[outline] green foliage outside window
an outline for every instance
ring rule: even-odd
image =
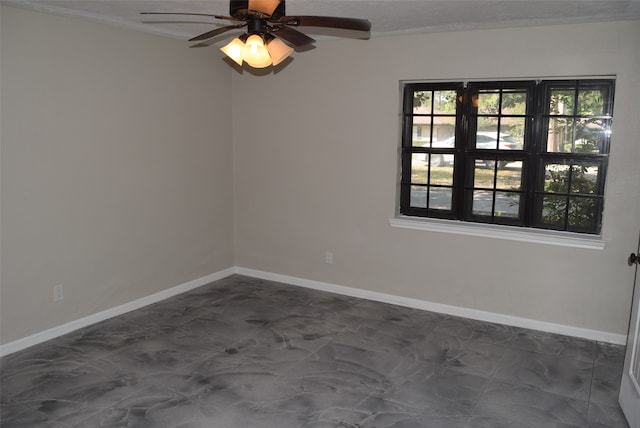
[[[544,196],[542,221],[547,224],[563,226],[566,218],[568,225],[575,227],[592,227],[595,222],[595,199],[577,195],[593,195],[596,191],[596,183],[589,175],[588,167],[581,165],[574,165],[566,169],[546,170],[544,191],[553,194]]]

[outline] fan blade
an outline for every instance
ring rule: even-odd
[[[197,16],[201,16],[212,17],[216,19],[238,21],[239,19],[233,17],[202,13],[191,13],[171,12],[141,12],[140,15],[180,15]]]
[[[322,27],[361,31],[370,31],[371,27],[370,21],[365,19],[346,18],[321,16],[286,16],[273,21],[272,22],[288,25],[299,26]]]
[[[283,26],[278,25],[271,28],[272,32],[276,34],[283,39],[291,43],[296,46],[303,46],[311,44],[315,42],[314,39],[304,34],[299,31],[289,27],[282,25]]]
[[[197,36],[188,40],[189,42],[209,39],[223,33],[234,29],[243,27],[246,24],[240,24],[236,25],[232,25],[215,29],[204,33]]]
[[[190,48],[195,48],[206,47],[210,46],[209,44],[201,42],[202,43],[198,43],[194,45],[190,46]]]
[[[270,16],[271,16],[276,9],[280,5],[280,0],[248,0],[248,10],[258,11]]]

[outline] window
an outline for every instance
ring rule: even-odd
[[[436,218],[593,234],[599,234],[601,230],[605,179],[608,159],[614,88],[614,80],[557,80],[545,81],[422,83],[405,84],[403,97],[402,174],[401,180],[400,213],[407,216]]]

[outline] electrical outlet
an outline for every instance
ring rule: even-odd
[[[58,302],[62,300],[63,300],[64,296],[63,291],[63,285],[61,284],[54,286],[53,294],[54,300],[54,302]]]
[[[334,255],[333,252],[329,251],[325,251],[325,263],[328,264],[333,264]]]

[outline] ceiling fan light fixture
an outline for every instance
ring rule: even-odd
[[[242,49],[242,56],[245,62],[247,62],[251,67],[258,68],[264,68],[272,64],[272,59],[262,37],[257,34],[253,34],[248,37]]]
[[[292,54],[294,49],[311,45],[316,41],[294,27],[306,27],[329,28],[365,32],[371,32],[371,23],[365,19],[325,16],[287,16],[285,10],[285,0],[229,0],[229,16],[225,16],[208,13],[188,12],[140,12],[145,15],[179,15],[205,17],[232,21],[231,25],[217,27],[191,38],[188,42],[203,41],[191,47],[199,47],[211,45],[203,42],[214,38],[221,34],[245,27],[244,33],[219,49],[242,68],[245,62],[249,66],[255,68],[264,68],[272,65],[277,66]]]
[[[224,53],[230,58],[234,61],[241,67],[243,63],[243,49],[245,44],[242,40],[238,38],[234,38],[232,41],[220,49]]]
[[[266,45],[274,66],[276,66],[289,56],[289,55],[295,50],[279,39],[275,38],[270,41]]]

